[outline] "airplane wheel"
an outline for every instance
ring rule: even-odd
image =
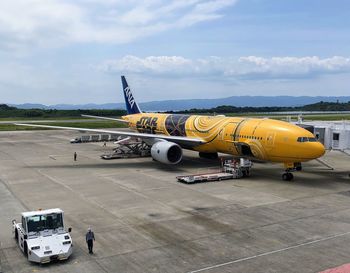
[[[282,179],[285,181],[291,181],[294,177],[292,173],[285,173],[282,175]]]
[[[282,176],[283,181],[287,181],[288,179],[288,173],[284,173]]]
[[[292,173],[288,173],[288,181],[294,180],[293,179],[294,177]]]

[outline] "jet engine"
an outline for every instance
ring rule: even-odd
[[[182,158],[182,148],[177,144],[172,142],[164,141],[159,141],[155,143],[154,143],[151,148],[151,155],[153,159],[162,163],[169,164],[176,164],[180,162]]]

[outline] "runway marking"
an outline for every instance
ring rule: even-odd
[[[316,240],[311,241],[288,247],[276,250],[263,253],[248,257],[242,258],[235,260],[215,265],[196,270],[188,272],[189,273],[194,273],[201,272],[217,268],[224,266],[233,264],[246,261],[265,256],[286,251],[304,246],[310,245],[329,240],[344,236],[350,234],[350,230],[349,232],[344,233],[331,236]]]

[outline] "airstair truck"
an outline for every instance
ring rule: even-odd
[[[18,243],[19,247],[27,257],[29,261],[40,263],[48,263],[54,260],[65,260],[69,258],[73,251],[72,239],[70,234],[71,230],[70,227],[67,232],[64,227],[63,216],[63,211],[58,208],[53,209],[35,211],[25,212],[23,211],[20,224],[13,220],[13,230],[15,238]]]

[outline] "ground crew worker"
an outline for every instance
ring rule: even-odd
[[[78,153],[74,152],[74,161],[77,161],[77,154]]]
[[[92,254],[93,254],[93,241],[95,241],[94,232],[90,229],[92,228],[88,228],[88,232],[86,234],[86,242],[88,246],[89,253]]]

